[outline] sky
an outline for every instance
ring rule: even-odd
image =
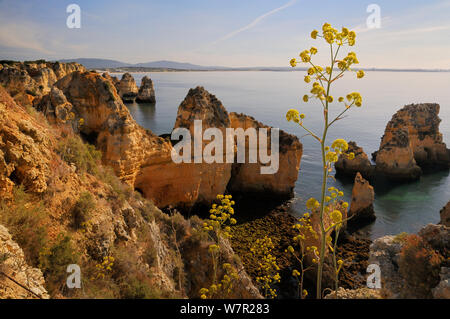
[[[29,60],[43,58],[51,60],[78,58],[102,58],[131,63],[167,60],[210,66],[244,67],[249,66],[288,66],[291,57],[297,57],[299,52],[312,46],[327,50],[322,40],[312,40],[309,35],[313,29],[320,29],[325,21],[340,29],[344,26],[357,31],[357,43],[351,50],[357,52],[361,67],[450,69],[450,0],[370,0],[323,0],[319,1],[289,0],[199,0],[180,1],[132,0],[122,1],[106,0],[86,1],[76,0],[66,1],[60,0],[44,1],[0,0],[0,59]],[[66,22],[68,15],[66,7],[73,2],[81,7],[81,28],[68,29]],[[372,12],[367,13],[367,7],[373,3],[380,7],[380,28],[368,28],[366,21]]]

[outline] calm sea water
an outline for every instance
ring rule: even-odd
[[[133,74],[138,86],[143,75],[149,75],[155,84],[157,104],[128,104],[129,109],[132,115],[139,124],[157,134],[170,133],[173,127],[179,105],[186,95],[189,89],[200,85],[219,98],[227,110],[245,113],[268,125],[277,127],[300,137],[305,133],[300,128],[285,120],[285,114],[288,109],[295,107],[306,115],[305,124],[311,129],[317,132],[321,131],[322,116],[319,104],[301,103],[301,98],[309,88],[302,80],[304,72],[186,72]],[[450,92],[448,88],[450,81],[450,73],[402,72],[366,72],[366,77],[358,81],[351,73],[337,82],[332,94],[336,97],[358,90],[363,96],[363,107],[351,110],[348,117],[338,122],[331,128],[328,139],[330,143],[336,138],[344,138],[349,141],[354,140],[362,147],[368,155],[377,150],[386,125],[393,114],[405,104],[425,102],[436,102],[441,105],[440,116],[442,120],[440,127],[445,143],[450,144]],[[448,170],[423,176],[420,181],[401,185],[386,185],[376,188],[375,202],[376,222],[365,229],[372,238],[403,232],[415,232],[428,223],[435,223],[439,221],[439,211],[450,199],[450,179]],[[310,196],[318,197],[320,193],[321,170],[320,165],[320,156],[317,142],[310,137],[301,138],[304,149],[298,180],[295,189],[296,195],[293,208],[295,214],[302,214],[305,208],[305,202]],[[350,200],[352,184],[339,181],[330,181],[330,184],[344,190],[346,196],[346,200]],[[340,106],[336,103],[332,107],[336,112],[340,110]]]

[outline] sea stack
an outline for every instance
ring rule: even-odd
[[[346,153],[340,155],[338,161],[335,163],[336,175],[347,176],[354,178],[358,172],[365,178],[371,180],[373,177],[375,167],[371,163],[368,157],[362,148],[357,145],[353,140],[348,143],[348,149]],[[348,159],[348,154],[353,152],[355,156],[354,159]]]
[[[155,93],[152,80],[148,77],[144,76],[141,81],[141,85],[137,96],[136,101],[140,103],[155,103],[156,101],[155,97]]]
[[[348,223],[348,228],[351,230],[355,230],[372,222],[376,219],[373,205],[374,199],[374,190],[367,180],[364,179],[359,172],[356,175],[352,192],[352,199],[348,215],[349,219]]]
[[[138,89],[136,85],[135,81],[133,77],[130,73],[124,73],[122,77],[122,78],[118,84],[118,92],[120,96],[124,102],[130,103],[134,102],[136,98],[138,93]]]
[[[442,134],[439,131],[439,124],[441,120],[438,116],[440,105],[435,103],[424,103],[422,104],[413,104],[407,105],[397,112],[388,123],[378,151],[373,154],[376,162],[377,171],[386,175],[389,179],[400,180],[414,180],[420,178],[422,172],[420,168],[449,168],[450,164],[450,151],[443,142]]]

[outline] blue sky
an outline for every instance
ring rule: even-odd
[[[319,43],[308,37],[312,29],[319,29],[325,21],[337,27],[346,26],[357,30],[357,45],[351,49],[357,52],[362,67],[422,68],[450,68],[450,0],[401,0],[365,1],[357,0],[339,1],[251,0],[127,1],[64,1],[60,0],[40,1],[0,0],[0,58],[25,59],[47,58],[52,59],[86,57],[113,59],[133,63],[160,60],[171,60],[206,65],[241,66],[287,66],[290,58],[297,56],[300,51],[313,45],[321,49]],[[66,6],[76,2],[81,8],[81,29],[69,29],[66,25]],[[368,29],[366,25],[367,14],[366,9],[370,3],[377,3],[381,9],[381,29]]]

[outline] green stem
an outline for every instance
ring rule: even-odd
[[[328,168],[326,161],[325,147],[327,132],[329,127],[328,120],[328,105],[329,107],[328,97],[330,93],[330,88],[334,65],[335,59],[334,57],[332,44],[330,44],[331,58],[331,67],[329,76],[329,80],[327,85],[326,96],[326,104],[324,112],[324,121],[325,119],[323,135],[321,142],[322,163],[323,167],[323,174],[321,194],[320,209],[320,219],[321,240],[319,260],[317,274],[317,279],[316,288],[317,286],[316,297],[317,299],[321,299],[322,295],[322,276],[325,254],[326,236],[326,232],[324,226],[323,220],[324,206],[325,195],[327,182]]]

